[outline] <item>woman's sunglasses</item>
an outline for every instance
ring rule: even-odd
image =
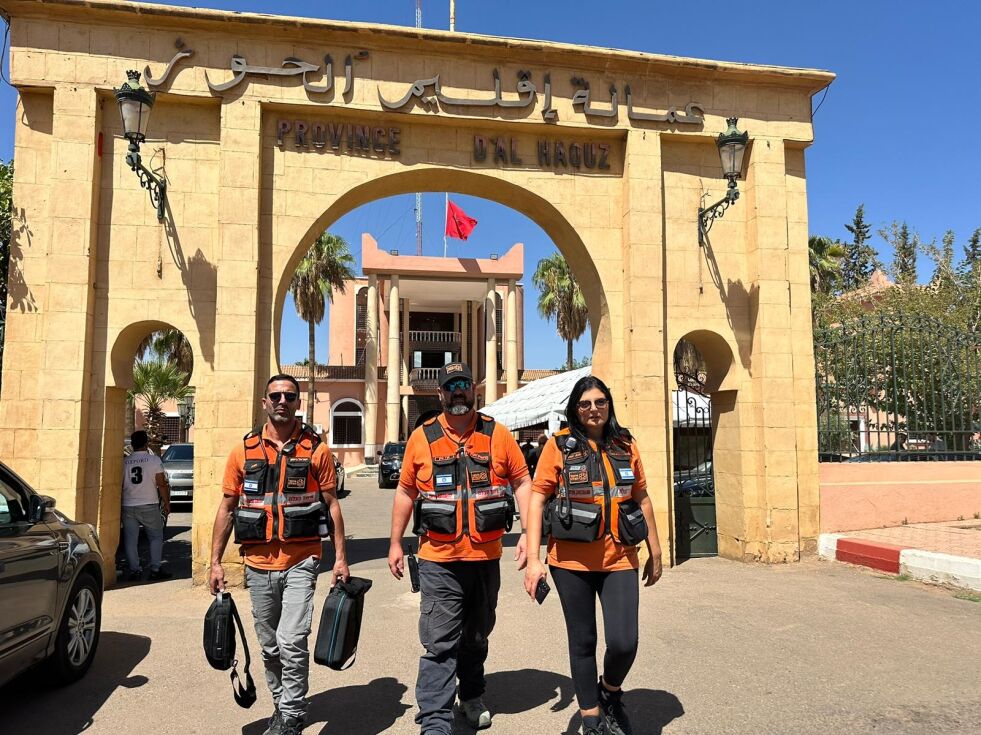
[[[581,400],[576,403],[578,409],[584,411],[589,410],[593,405],[597,409],[601,410],[607,408],[609,404],[608,398],[601,398],[594,401],[586,400]]]
[[[268,397],[272,403],[277,403],[285,397],[286,403],[291,403],[297,400],[299,394],[295,392],[276,392],[269,392]]]

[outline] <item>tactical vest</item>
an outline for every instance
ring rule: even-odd
[[[514,502],[509,492],[509,482],[494,472],[492,457],[492,438],[496,421],[490,417],[478,414],[475,428],[466,442],[458,443],[448,437],[437,417],[425,423],[422,427],[430,448],[431,476],[430,481],[418,480],[419,496],[415,501],[414,532],[433,541],[454,542],[466,534],[475,544],[499,540],[512,525]]]
[[[300,435],[286,442],[272,460],[263,441],[261,427],[253,430],[244,436],[245,454],[243,491],[234,512],[235,542],[246,546],[279,540],[285,542],[306,542],[319,540],[320,519],[325,515],[325,507],[320,497],[321,489],[310,462],[321,439],[309,425],[301,424]]]
[[[563,465],[557,495],[546,507],[546,530],[557,539],[585,542],[595,541],[609,533],[619,544],[636,545],[647,536],[646,521],[638,503],[632,499],[632,490],[635,480],[629,447],[616,444],[594,451],[588,442],[578,443],[567,428],[555,433],[555,441],[563,456]],[[605,454],[613,473],[608,473],[603,459]]]

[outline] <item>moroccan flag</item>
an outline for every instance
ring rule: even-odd
[[[477,224],[477,220],[467,215],[464,211],[451,201],[447,199],[447,214],[446,219],[445,234],[450,237],[466,241]]]

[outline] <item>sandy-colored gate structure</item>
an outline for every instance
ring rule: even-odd
[[[376,198],[417,191],[453,191],[491,199],[526,214],[547,232],[582,282],[589,306],[594,372],[611,383],[623,420],[639,439],[666,554],[672,550],[671,357],[679,338],[691,340],[705,357],[713,403],[719,550],[724,557],[771,562],[794,560],[814,547],[819,526],[813,365],[808,277],[805,149],[812,140],[811,97],[834,79],[828,72],[718,62],[439,31],[188,9],[108,0],[2,0],[11,22],[11,80],[18,89],[11,287],[0,409],[0,457],[68,514],[96,524],[108,552],[117,544],[125,403],[137,344],[155,329],[180,329],[193,346],[196,395],[193,562],[198,579],[208,561],[211,528],[227,453],[259,418],[259,398],[267,375],[277,371],[279,328],[287,284],[303,252],[337,217]],[[169,182],[162,221],[129,166],[113,89],[125,82],[127,70],[137,70],[156,95],[142,162]],[[730,115],[750,134],[739,201],[714,225],[703,247],[698,244],[698,207],[726,190],[715,141]],[[379,284],[380,308],[389,309],[385,284]]]

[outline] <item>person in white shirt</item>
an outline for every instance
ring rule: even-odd
[[[172,575],[162,568],[163,536],[165,520],[170,511],[170,492],[161,459],[149,451],[147,432],[140,430],[131,434],[132,453],[123,459],[122,516],[125,549],[129,571],[128,578],[132,582],[141,579],[143,574],[138,553],[138,542],[140,526],[145,527],[150,546],[150,560],[149,580],[169,579]]]

